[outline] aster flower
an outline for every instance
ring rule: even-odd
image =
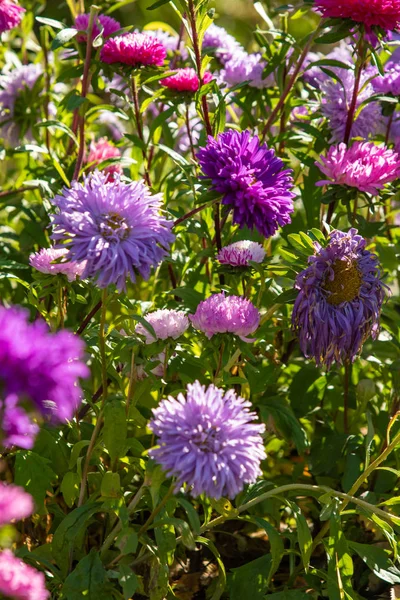
[[[135,329],[136,333],[144,336],[147,344],[153,343],[156,339],[160,340],[165,340],[169,338],[176,339],[180,337],[189,328],[189,319],[182,311],[163,309],[145,315],[145,319],[153,328],[156,335],[156,338],[140,323],[138,323]]]
[[[388,61],[384,67],[384,76],[379,75],[372,81],[372,85],[376,93],[385,94],[383,95],[390,94],[394,96],[400,96],[400,64],[392,61]]]
[[[308,259],[309,266],[297,276],[296,287],[299,291],[294,307],[292,319],[293,327],[298,336],[300,347],[307,358],[314,357],[318,365],[324,364],[328,368],[335,362],[342,364],[347,361],[354,361],[368,337],[377,338],[379,331],[380,310],[385,296],[385,287],[380,278],[381,274],[378,258],[366,249],[366,240],[359,236],[356,229],[352,229],[347,233],[335,230],[330,234],[328,246],[324,248],[315,243],[316,254]]]
[[[3,482],[0,482],[0,526],[8,524],[15,520],[18,521],[27,518],[33,513],[34,509],[33,499],[31,495],[25,492],[23,488],[13,485],[9,485]]]
[[[127,184],[121,181],[117,173],[113,182],[108,182],[108,175],[97,171],[84,179],[83,183],[73,182],[70,188],[64,188],[62,194],[55,197],[53,201],[58,208],[58,213],[52,216],[53,231],[52,238],[70,250],[66,258],[75,261],[87,261],[82,277],[87,278],[95,277],[98,286],[103,288],[114,283],[120,291],[125,289],[127,276],[135,283],[138,274],[146,279],[150,276],[151,268],[157,266],[166,255],[170,245],[175,239],[171,232],[172,222],[165,219],[160,213],[162,205],[162,194],[152,195],[142,180]]]
[[[123,121],[113,112],[105,110],[101,110],[97,115],[96,122],[101,125],[104,125],[108,130],[110,134],[114,141],[118,142],[122,139],[126,130],[126,126],[124,126]]]
[[[85,261],[78,263],[73,261],[71,262],[60,262],[60,260],[64,258],[68,252],[67,249],[46,248],[39,250],[39,252],[31,254],[29,258],[29,264],[34,268],[42,273],[54,275],[61,274],[65,275],[70,282],[74,281],[77,277],[81,277],[86,265]]]
[[[249,131],[239,132],[230,130],[218,135],[216,139],[209,136],[207,146],[199,151],[197,156],[205,177],[210,178],[212,183],[212,188],[223,195],[222,203],[233,209],[233,221],[242,227],[246,226],[250,229],[256,228],[261,234],[267,238],[275,234],[279,226],[283,226],[291,222],[290,215],[294,210],[292,200],[294,194],[290,191],[293,184],[292,171],[283,169],[284,164],[266,144],[260,144],[258,137],[252,137]]]
[[[377,195],[384,185],[398,179],[400,175],[400,156],[395,152],[382,145],[378,146],[368,142],[355,142],[349,149],[344,143],[330,147],[326,157],[321,157],[319,162],[315,163],[326,176],[327,180],[320,181],[315,184],[320,186],[328,184],[344,185],[356,188],[361,191]]]
[[[231,59],[232,59],[235,54],[244,52],[244,48],[240,45],[238,41],[223,28],[212,23],[205,32],[203,39],[203,50],[211,49],[214,50],[214,55],[224,64]]]
[[[170,89],[180,92],[190,92],[194,93],[198,91],[199,87],[199,78],[194,68],[184,68],[178,70],[175,74],[160,81],[162,85]],[[213,78],[211,73],[206,72],[203,78],[204,84],[209,83]]]
[[[4,32],[12,29],[18,26],[22,19],[25,9],[23,8],[13,0],[0,0],[0,34]]]
[[[265,429],[264,425],[256,423],[256,414],[250,411],[251,403],[236,395],[233,390],[225,392],[211,384],[207,389],[197,381],[188,385],[186,397],[182,394],[175,398],[171,396],[167,399],[162,401],[159,407],[153,410],[154,417],[148,426],[159,439],[159,447],[150,451],[150,456],[159,463],[168,475],[176,478],[176,491],[185,483],[191,488],[192,497],[196,497],[203,493],[212,498],[218,499],[223,496],[233,498],[242,490],[245,484],[254,483],[261,474],[260,463],[266,457],[262,436]]]
[[[249,261],[260,263],[265,259],[265,251],[261,245],[261,244],[251,241],[243,240],[234,243],[222,248],[217,255],[217,260],[224,265],[229,265],[233,267],[246,267],[249,265]]]
[[[121,24],[114,19],[108,16],[99,14],[94,22],[92,36],[93,40],[101,34],[103,38],[107,38],[117,31],[121,29]],[[86,13],[77,16],[75,20],[74,28],[85,33],[89,29],[90,14]],[[78,42],[83,43],[87,41],[87,33],[82,34],[78,34],[76,38]]]
[[[90,150],[86,162],[91,165],[90,169],[93,170],[97,167],[104,161],[114,158],[120,158],[121,154],[120,150],[108,141],[108,140],[105,136],[97,141],[92,141],[90,145]],[[113,163],[101,170],[108,174],[108,181],[113,181],[115,173],[122,173],[122,166],[118,163]]]
[[[61,331],[55,334],[50,334],[44,321],[39,320],[31,324],[28,320],[28,314],[22,309],[0,307],[0,388],[5,395],[6,401],[4,410],[13,412],[17,406],[14,395],[31,401],[39,413],[51,418],[53,422],[62,422],[72,417],[81,399],[81,391],[78,385],[78,378],[88,376],[88,368],[82,361],[84,349],[83,343],[78,337],[67,331]]]
[[[223,292],[211,296],[199,304],[194,315],[189,315],[193,326],[204,333],[209,338],[218,333],[232,333],[239,336],[242,340],[247,342],[252,341],[246,337],[255,332],[259,325],[260,319],[260,315],[258,309],[254,306],[250,300],[236,296],[225,296]]]
[[[135,32],[115,37],[107,40],[101,51],[100,58],[104,63],[112,64],[118,63],[134,67],[147,66],[162,66],[166,56],[166,49],[155,37],[147,33],[139,33]]]
[[[0,593],[15,600],[46,600],[50,597],[50,593],[46,590],[44,574],[31,567],[18,558],[9,550],[5,550],[0,553]]]
[[[354,62],[353,56],[354,50],[350,43],[348,43],[344,40],[341,40],[340,42],[332,51],[325,55],[309,51],[303,64],[303,77],[309,84],[318,89],[320,89],[322,83],[331,79],[330,75],[323,71],[320,66],[315,66],[316,62],[322,59],[336,60],[346,65],[353,66]],[[335,73],[341,78],[343,72],[347,69],[335,66],[329,66],[329,70]]]
[[[362,23],[369,28],[376,26],[380,27],[385,30],[396,30],[400,25],[400,0],[315,0],[315,8],[320,11],[325,18],[335,18],[350,19],[356,22]]]
[[[20,402],[16,394],[11,394],[6,397],[4,401],[0,400],[0,412],[1,418],[0,433],[1,445],[8,449],[14,446],[26,449],[32,449],[34,445],[36,436],[39,432],[39,426],[34,422]]]
[[[172,35],[168,32],[162,29],[158,29],[154,30],[150,29],[151,30],[146,30],[146,32],[156,38],[164,47],[168,52],[174,54],[178,52],[181,58],[185,61],[188,57],[188,52],[186,48],[185,42],[176,34]]]
[[[225,62],[224,67],[220,72],[220,78],[226,85],[232,87],[247,82],[250,87],[260,88],[258,89],[269,87],[274,84],[274,77],[272,73],[267,77],[263,79],[263,72],[266,66],[265,61],[261,61],[261,54],[249,54],[243,51],[235,53],[232,58]]]

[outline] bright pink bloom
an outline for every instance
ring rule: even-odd
[[[135,67],[144,66],[161,66],[165,60],[167,52],[164,46],[154,37],[146,33],[139,33],[135,32],[111,38],[106,42],[102,49],[100,57],[103,62],[108,64],[119,63]]]
[[[23,488],[13,485],[8,485],[2,482],[0,484],[0,526],[7,524],[14,520],[18,521],[28,517],[33,513],[34,509],[33,500],[31,495],[25,492]]]
[[[316,164],[328,179],[317,182],[318,186],[333,184],[354,187],[361,191],[376,195],[386,184],[394,181],[400,177],[400,156],[395,152],[382,145],[378,146],[368,142],[356,142],[349,149],[344,143],[330,147],[327,156],[320,159]]]
[[[50,597],[50,593],[45,589],[45,579],[44,574],[31,567],[18,558],[9,550],[4,550],[0,555],[0,593],[15,600],[46,600]]]
[[[95,170],[98,166],[102,162],[112,158],[120,158],[121,154],[120,150],[110,143],[105,136],[97,141],[92,141],[90,145],[90,151],[86,162],[91,165],[90,170]],[[114,163],[102,169],[104,172],[109,174],[108,181],[113,181],[115,173],[122,173],[122,166],[118,163]]]
[[[0,34],[4,32],[12,29],[18,26],[22,19],[25,9],[20,6],[13,1],[15,0],[0,0]]]
[[[111,17],[103,15],[99,15],[95,20],[93,28],[92,39],[95,39],[100,33],[102,28],[102,37],[106,38],[122,28],[121,27],[120,23]],[[86,13],[77,16],[75,20],[74,28],[80,31],[87,31],[89,26],[90,15]],[[87,33],[83,34],[79,34],[76,38],[79,43],[86,42],[87,38]],[[99,28],[98,23],[100,23],[101,29]]]
[[[160,83],[164,86],[180,92],[196,92],[199,88],[199,78],[194,68],[188,68],[178,69],[175,75],[162,79]],[[204,75],[203,80],[204,84],[209,83],[213,77],[211,73],[207,72]]]
[[[321,11],[322,15],[327,18],[338,18],[351,19],[357,22],[364,23],[369,28],[373,26],[378,26],[385,30],[394,30],[398,28],[400,24],[400,0],[315,0],[315,8]]]
[[[42,273],[55,275],[62,274],[66,276],[69,281],[74,281],[77,277],[81,277],[86,265],[86,261],[80,262],[68,261],[62,262],[61,259],[69,252],[65,249],[43,248],[37,253],[30,254],[29,262],[31,266]]]

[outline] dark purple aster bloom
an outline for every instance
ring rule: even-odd
[[[150,451],[151,457],[159,463],[169,476],[176,477],[176,490],[185,483],[191,488],[191,494],[195,497],[203,493],[217,500],[223,496],[233,498],[242,490],[245,484],[252,483],[261,475],[260,462],[266,458],[262,436],[264,425],[255,423],[256,414],[250,411],[251,403],[236,395],[233,390],[225,392],[211,384],[207,389],[197,381],[188,385],[186,398],[181,394],[176,398],[170,397],[153,410],[154,418],[150,423],[150,428],[159,439],[159,447]]]
[[[316,254],[308,259],[309,267],[297,275],[296,288],[300,290],[294,306],[292,321],[293,327],[298,336],[301,349],[307,358],[314,357],[318,365],[324,364],[329,368],[335,362],[342,364],[347,361],[354,361],[362,349],[363,344],[370,335],[375,340],[378,336],[381,307],[385,297],[385,287],[381,280],[381,271],[377,257],[366,249],[366,240],[359,235],[355,228],[346,233],[336,230],[331,233],[327,247],[323,248],[316,243]]]
[[[258,137],[252,137],[249,131],[241,132],[230,130],[218,135],[216,139],[209,136],[207,146],[199,151],[197,156],[205,178],[211,178],[212,188],[223,195],[222,203],[231,207],[233,211],[233,221],[242,227],[255,228],[267,238],[275,234],[279,226],[283,226],[291,222],[290,215],[294,211],[292,199],[295,195],[290,191],[293,185],[292,173],[290,169],[283,170],[284,164],[266,144],[261,145]]]
[[[135,283],[138,272],[145,280],[150,276],[151,268],[157,266],[166,255],[170,245],[175,239],[171,232],[172,222],[165,219],[161,213],[162,201],[162,194],[152,195],[142,180],[127,184],[121,181],[119,175],[115,174],[113,181],[108,181],[108,175],[102,172],[96,171],[84,179],[83,184],[74,181],[70,188],[64,188],[62,194],[55,197],[53,201],[60,211],[52,216],[53,232],[52,238],[60,243],[58,247],[66,247],[70,250],[65,259],[79,262],[86,259],[86,265],[81,278],[96,277],[97,285],[103,288],[115,283],[119,290],[125,289],[127,276]]]

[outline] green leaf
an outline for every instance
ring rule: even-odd
[[[125,527],[120,533],[117,538],[116,543],[117,547],[120,548],[122,555],[133,554],[136,552],[138,544],[138,537],[136,532],[130,527]]]
[[[400,584],[400,571],[393,563],[390,559],[388,551],[372,544],[362,544],[348,540],[348,547],[358,554],[376,576],[390,584]]]
[[[63,46],[76,36],[79,30],[72,28],[67,28],[61,30],[56,36],[52,42],[51,47],[53,51]]]
[[[139,584],[138,579],[136,575],[129,566],[121,564],[119,568],[119,573],[118,580],[123,590],[124,600],[129,600],[134,594]]]
[[[121,496],[121,489],[120,474],[116,473],[110,471],[105,473],[102,479],[101,486],[101,495],[104,497],[109,497],[116,498]]]
[[[272,560],[271,555],[267,554],[244,565],[238,568],[232,569],[232,576],[230,588],[230,600],[243,600],[246,598],[253,600],[263,600],[269,581],[268,573],[270,572]]]
[[[32,451],[21,452],[16,453],[15,468],[15,484],[24,487],[26,491],[32,495],[35,501],[37,511],[41,514],[46,514],[46,509],[44,505],[44,501],[47,491],[53,492],[52,482],[57,479],[56,475],[50,466],[50,461]]]
[[[59,21],[50,18],[40,17],[36,17],[36,21],[37,21],[42,24],[47,25],[55,29],[64,29],[66,28],[65,24]]]
[[[113,400],[106,403],[104,413],[103,440],[113,462],[118,458],[124,456],[127,434],[126,406],[121,400]]]
[[[313,540],[310,531],[309,526],[306,519],[302,513],[299,507],[293,502],[288,503],[293,510],[296,521],[298,542],[301,554],[304,567],[306,572],[308,572],[309,564],[311,556]]]
[[[269,586],[272,578],[278,569],[285,551],[283,541],[280,533],[276,530],[274,526],[264,519],[260,517],[252,517],[251,520],[266,531],[270,545],[271,556],[272,558],[267,580],[267,589]]]
[[[271,600],[310,600],[310,595],[303,592],[299,590],[284,590],[284,591],[266,595],[265,598]]]
[[[96,549],[92,549],[89,555],[85,557],[80,561],[75,569],[66,579],[62,589],[61,598],[67,600],[100,600],[110,600],[110,590],[107,591],[107,575]]]
[[[226,584],[226,574],[225,567],[218,550],[211,540],[209,540],[201,536],[195,539],[195,541],[204,545],[212,552],[216,559],[219,569],[218,581],[213,594],[210,600],[219,600],[224,592]],[[246,594],[244,597],[245,598],[249,597]]]
[[[308,439],[305,431],[291,409],[281,397],[276,396],[274,397],[264,397],[260,406],[261,415],[265,423],[271,415],[274,420],[277,428],[288,442],[294,442],[299,452],[302,453],[308,448]]]
[[[79,496],[80,486],[80,478],[78,474],[73,472],[67,472],[62,481],[60,489],[66,503],[70,509],[74,505],[75,501]]]

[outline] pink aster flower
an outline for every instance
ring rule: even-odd
[[[232,333],[239,336],[243,340],[247,342],[251,341],[247,336],[255,332],[258,327],[260,320],[260,315],[258,309],[248,300],[244,298],[236,296],[225,296],[223,292],[219,294],[215,294],[199,304],[195,314],[190,316],[193,326],[204,333],[209,338],[218,333]]]
[[[90,151],[86,161],[90,166],[90,170],[94,170],[104,161],[114,158],[120,158],[121,154],[120,150],[110,143],[105,136],[97,141],[92,141],[90,145]],[[115,173],[122,173],[122,166],[118,163],[113,163],[102,169],[105,173],[109,174],[108,181],[113,181]]]
[[[29,262],[31,266],[42,273],[55,275],[62,274],[66,276],[70,282],[74,281],[77,277],[81,277],[86,265],[86,261],[81,262],[67,261],[61,262],[61,259],[65,257],[68,252],[66,249],[44,248],[37,253],[30,254]]]
[[[33,500],[31,495],[25,492],[23,488],[13,485],[8,485],[2,482],[0,484],[0,527],[15,520],[18,521],[27,518],[33,513],[34,509]]]
[[[26,564],[9,550],[4,550],[0,555],[0,593],[15,600],[46,600],[50,597],[50,593],[45,589],[45,578],[43,574],[32,567]]]
[[[320,159],[316,164],[328,179],[317,182],[318,186],[333,184],[354,187],[361,191],[376,195],[388,183],[395,181],[400,175],[400,156],[395,152],[382,145],[378,146],[370,142],[356,142],[349,149],[344,143],[330,147],[327,156]]]
[[[369,28],[373,26],[378,26],[385,30],[394,30],[398,28],[400,24],[400,0],[315,0],[315,8],[319,10],[325,18],[339,18],[348,19],[365,24]]]
[[[177,73],[160,81],[162,85],[178,92],[196,92],[199,88],[199,78],[194,68],[188,68],[177,69]],[[203,80],[204,84],[209,83],[213,77],[211,73],[207,72],[204,75]]]
[[[161,66],[166,58],[166,48],[154,37],[146,33],[141,33],[135,32],[108,39],[102,49],[100,57],[103,62],[109,64],[119,63],[135,67],[144,66]]]
[[[6,31],[13,29],[19,25],[22,19],[25,9],[20,6],[13,0],[0,0],[0,34]]]
[[[95,39],[101,33],[103,38],[107,38],[121,28],[120,23],[114,19],[105,15],[99,15],[95,20],[93,28],[92,39]],[[81,31],[87,31],[89,27],[90,14],[86,13],[77,16],[75,20],[74,29]],[[86,42],[87,38],[87,33],[83,34],[80,34],[76,36],[77,41],[81,43]]]
[[[236,242],[225,247],[220,250],[217,256],[217,259],[221,264],[228,265],[235,267],[247,267],[250,261],[261,263],[265,256],[265,251],[261,245],[261,244],[247,240],[245,240]]]
[[[139,334],[145,336],[147,345],[157,340],[155,339],[162,340],[169,338],[177,339],[189,328],[189,318],[181,311],[162,309],[145,315],[145,319],[153,328],[156,335],[156,339],[140,322],[136,327],[135,331]]]

